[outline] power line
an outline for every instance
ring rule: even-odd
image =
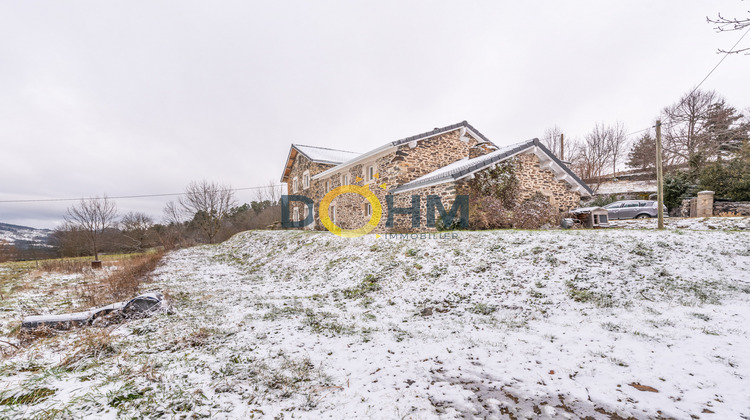
[[[722,63],[735,49],[737,46],[744,38],[750,30],[750,25],[747,31],[745,31],[738,41],[734,44],[730,50],[724,53],[724,55],[718,63],[714,67],[693,90],[685,99],[693,94],[708,78]],[[683,101],[684,103],[684,98]]]
[[[676,108],[678,108],[690,97],[697,91],[700,87],[713,73],[723,62],[735,49],[744,38],[750,31],[750,25],[748,28],[738,40],[732,47],[729,51],[724,52],[724,56],[719,61],[708,73],[694,89],[687,95],[681,101]],[[626,137],[655,128],[655,126],[651,126],[646,128],[626,134]]]
[[[655,127],[656,126],[652,126],[647,128],[646,128],[636,131],[626,134],[625,137],[629,137],[632,135],[640,133],[651,129]]]
[[[94,197],[82,197],[78,198],[59,198],[37,199],[9,200],[0,200],[0,203],[23,203],[46,202],[57,202],[76,201],[92,199]],[[106,198],[115,200],[116,199],[126,199],[143,198],[164,197],[187,195],[186,191],[179,193],[148,194],[138,195],[133,195],[106,197]],[[282,184],[273,184],[275,185],[247,187],[241,188],[223,189],[218,191],[243,191],[248,190],[263,189],[271,187],[282,187]]]

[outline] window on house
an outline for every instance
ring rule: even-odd
[[[364,212],[366,216],[372,216],[372,207],[370,203],[369,202],[364,204]]]
[[[349,185],[349,178],[348,174],[345,174],[341,175],[341,185]]]
[[[306,171],[303,175],[303,188],[305,189],[309,188],[310,184],[310,178],[309,171]]]
[[[370,181],[374,180],[375,173],[375,168],[374,166],[370,166],[369,168],[368,166],[368,172],[367,177],[368,181]]]
[[[331,206],[330,209],[330,218],[331,220],[335,225],[336,221],[336,206]]]
[[[293,193],[297,193],[298,191],[298,180],[295,176],[295,178],[293,178]]]
[[[325,193],[326,193],[330,192],[331,188],[330,187],[331,183],[332,182],[327,180],[325,183]]]
[[[295,207],[293,210],[293,222],[299,222],[299,208]]]
[[[306,219],[309,213],[309,210],[308,205],[305,205],[303,214],[303,218]]]

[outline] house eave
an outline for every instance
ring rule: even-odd
[[[397,148],[389,143],[348,161],[339,164],[313,176],[312,179],[315,180],[327,177],[366,160],[376,158],[394,151]]]
[[[460,180],[471,176],[475,173],[503,161],[525,152],[532,151],[540,160],[540,168],[549,170],[555,174],[555,179],[564,181],[570,186],[573,191],[577,192],[584,197],[591,197],[593,193],[590,188],[547,148],[543,146],[537,138],[521,143],[516,147],[504,153],[498,155],[487,161],[482,162],[464,169],[458,172],[450,174],[420,183],[396,188],[391,192],[395,193],[401,193]]]

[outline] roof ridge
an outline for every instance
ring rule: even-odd
[[[349,165],[364,158],[372,155],[390,147],[397,147],[412,141],[416,141],[430,137],[436,136],[443,133],[452,131],[463,127],[469,130],[483,141],[497,147],[494,143],[481,133],[465,120],[443,127],[433,129],[433,130],[393,141],[387,142],[381,146],[375,148],[363,153],[358,156],[346,161],[315,175],[315,177],[320,177],[329,175],[343,165]]]
[[[391,142],[392,145],[396,146],[402,144],[407,143],[414,140],[418,140],[422,138],[430,136],[435,135],[442,132],[449,131],[462,127],[468,128],[470,130],[474,133],[481,137],[481,140],[494,144],[489,139],[476,129],[469,123],[465,119],[463,121],[453,124],[442,127],[436,128],[432,130],[397,140]]]
[[[354,152],[349,150],[337,149],[326,147],[308,145],[293,143],[292,142],[292,146],[296,146],[307,147],[325,150],[329,150],[343,152],[355,154],[362,154],[359,152]]]
[[[492,163],[502,161],[511,156],[534,145],[536,139],[531,139],[502,147],[492,152],[466,160],[459,160],[437,169],[431,173],[416,179],[397,187],[394,191],[395,193],[423,186],[440,180],[457,179],[469,173],[472,173]],[[445,168],[451,165],[455,166],[446,171]],[[458,161],[462,163],[461,165],[455,165]]]

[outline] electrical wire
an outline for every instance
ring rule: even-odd
[[[750,31],[750,25],[748,28],[738,40],[732,47],[729,51],[725,52],[723,57],[719,61],[708,73],[701,81],[698,85],[694,87],[692,91],[682,99],[682,101],[675,108],[679,108],[685,101],[695,93],[700,87],[713,73],[723,62],[735,49],[744,38]],[[652,126],[647,128],[646,128],[626,134],[626,137],[643,132],[651,129],[656,127]]]

